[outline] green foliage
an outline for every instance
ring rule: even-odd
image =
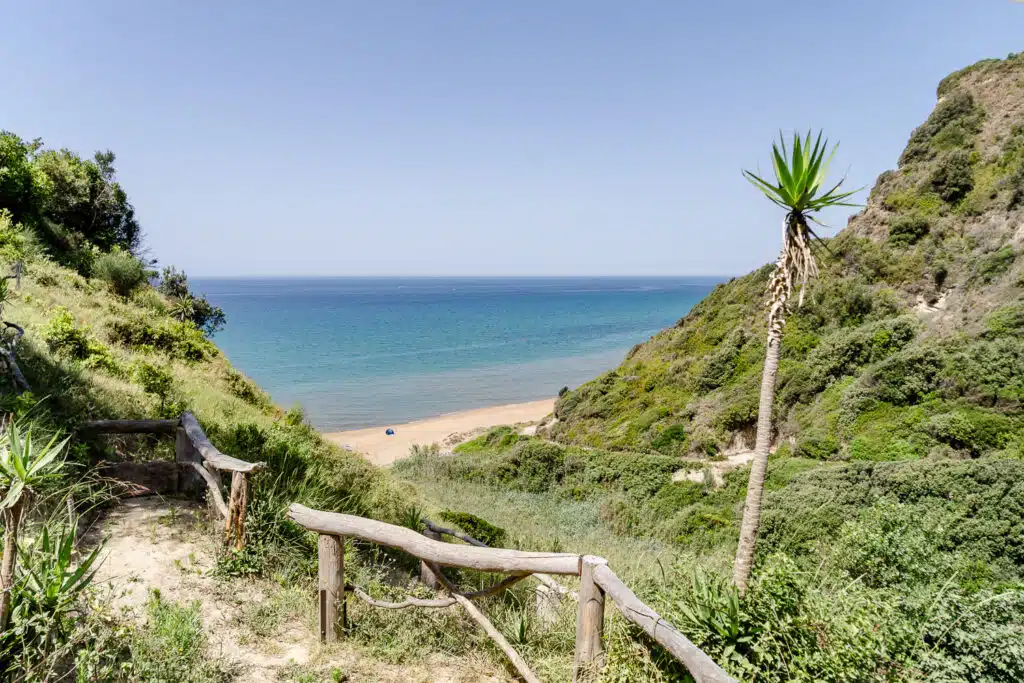
[[[930,231],[930,222],[927,216],[910,214],[898,216],[889,226],[889,240],[892,245],[901,247],[915,244]]]
[[[188,283],[187,276],[183,271],[179,271],[172,266],[164,268],[160,281],[157,286],[158,290],[173,301],[171,315],[181,322],[191,322],[207,336],[211,337],[226,324],[226,316],[222,309],[210,303],[204,295],[196,296],[190,290]]]
[[[107,334],[112,341],[133,349],[160,351],[173,358],[194,362],[202,361],[217,355],[218,350],[192,323],[169,320],[149,320],[140,317],[116,319],[107,326]]]
[[[142,387],[145,392],[154,395],[159,399],[162,413],[174,386],[174,377],[168,369],[145,362],[138,362],[133,369],[133,380]]]
[[[984,111],[969,92],[957,91],[939,103],[926,122],[913,133],[899,161],[900,168],[912,162],[930,159],[935,156],[937,150],[965,146],[970,142],[980,129],[984,115]]]
[[[441,519],[455,525],[461,529],[469,536],[486,544],[491,547],[503,547],[506,541],[507,532],[500,527],[494,525],[479,517],[466,512],[461,512],[445,509],[438,514]]]
[[[946,203],[957,204],[970,192],[974,185],[974,180],[970,162],[970,155],[965,149],[957,148],[940,156],[937,162],[937,166],[931,177],[930,182],[932,188]]]
[[[918,402],[937,388],[939,374],[943,366],[942,357],[935,349],[928,347],[911,347],[875,365],[866,376],[867,383],[876,398],[897,405],[906,405]]]
[[[85,367],[103,369],[113,374],[119,374],[122,368],[102,343],[92,337],[87,329],[76,327],[70,312],[65,308],[59,306],[43,331],[43,338],[51,352],[69,359],[81,361]]]
[[[858,191],[838,192],[843,179],[830,189],[825,190],[823,184],[828,175],[828,170],[839,143],[828,153],[828,139],[823,140],[821,131],[812,146],[812,134],[809,130],[803,140],[794,132],[791,155],[781,134],[779,144],[774,143],[772,160],[776,183],[769,183],[750,171],[744,171],[745,177],[768,197],[771,201],[785,210],[797,213],[811,213],[833,206],[855,206],[844,201]]]
[[[17,574],[11,595],[12,611],[10,626],[0,637],[0,672],[14,680],[45,680],[60,660],[74,654],[83,644],[76,639],[76,625],[83,617],[83,603],[94,577],[102,543],[76,561],[74,557],[77,520],[66,526],[44,524],[37,537],[30,542],[19,544]]]
[[[139,259],[127,252],[117,249],[101,255],[94,262],[92,271],[94,276],[108,283],[119,296],[128,297],[138,288],[146,284],[148,277],[147,271]]]
[[[230,671],[218,662],[211,661],[207,655],[208,637],[203,629],[198,600],[185,606],[165,600],[158,590],[153,590],[146,604],[147,620],[146,626],[137,630],[131,644],[133,676],[135,680],[156,681],[179,681],[183,683],[217,683],[231,680]]]
[[[989,253],[982,256],[977,266],[976,275],[983,283],[988,283],[1009,270],[1013,264],[1016,258],[1016,252],[1014,248],[1010,246],[1005,246],[997,250]]]
[[[651,442],[651,448],[662,453],[671,453],[676,451],[677,447],[682,447],[687,441],[687,433],[685,425],[681,424],[673,424],[661,431]]]
[[[697,392],[705,393],[721,386],[729,380],[735,371],[740,350],[746,340],[745,330],[738,328],[719,345],[717,350],[708,358],[704,366],[697,376],[695,383]]]

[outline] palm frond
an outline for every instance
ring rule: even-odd
[[[773,142],[771,160],[776,182],[769,182],[752,171],[744,170],[743,175],[770,200],[788,211],[804,215],[837,206],[859,206],[844,201],[862,189],[839,193],[846,176],[827,191],[822,191],[830,165],[838,148],[838,142],[829,151],[829,140],[823,137],[823,132],[819,131],[815,139],[809,130],[803,138],[797,133],[793,133],[792,147],[787,147],[785,138],[780,131],[779,142]]]

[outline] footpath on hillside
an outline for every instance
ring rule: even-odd
[[[509,680],[498,670],[482,671],[477,663],[437,657],[411,666],[390,665],[367,657],[356,645],[319,646],[317,638],[313,597],[300,588],[280,586],[269,580],[241,579],[222,580],[213,575],[219,529],[209,523],[205,506],[186,500],[149,497],[124,500],[98,521],[90,534],[104,538],[103,562],[95,583],[111,585],[115,606],[138,623],[145,626],[146,604],[154,590],[165,600],[187,605],[196,601],[209,642],[207,655],[219,661],[234,682],[249,683],[268,681],[377,681],[385,683],[498,683]]]

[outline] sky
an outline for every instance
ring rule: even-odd
[[[880,172],[893,167],[910,133],[931,112],[940,78],[978,60],[1024,50],[1024,4],[1008,0],[820,0],[700,2],[636,0],[455,0],[140,2],[2,0],[5,31],[0,46],[0,127],[87,155],[100,148],[116,152],[118,176],[137,210],[151,256],[195,275],[738,275],[774,259],[779,245],[781,213],[742,178],[743,168],[768,170],[771,141],[779,130],[821,128],[841,145],[834,167],[852,187],[870,186]],[[846,212],[825,216],[836,229],[846,224]]]

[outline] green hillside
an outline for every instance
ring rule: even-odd
[[[913,132],[896,169],[880,175],[865,207],[819,254],[821,274],[785,327],[777,404],[778,448],[808,458],[827,460],[901,460],[935,456],[970,457],[1000,453],[1019,455],[1024,441],[1021,401],[1024,396],[1024,259],[1019,258],[1024,240],[1020,227],[1024,212],[1024,55],[985,61],[948,76],[938,87],[939,101],[926,123]],[[719,286],[674,327],[635,347],[618,368],[560,397],[550,435],[563,442],[610,449],[710,456],[752,445],[765,338],[764,291],[772,265]]]

